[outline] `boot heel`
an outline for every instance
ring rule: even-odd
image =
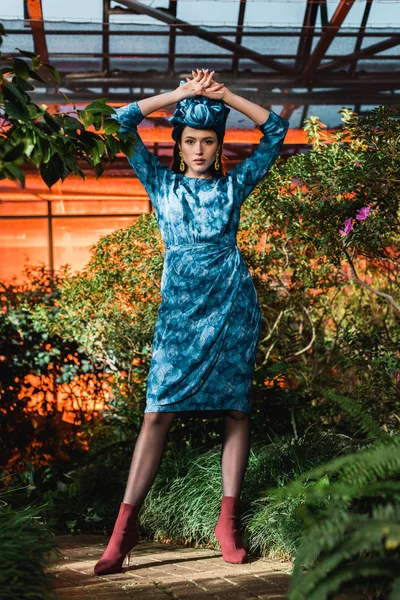
[[[138,544],[140,536],[137,527],[138,514],[140,509],[140,505],[132,505],[122,502],[120,508],[118,516],[116,520],[112,534],[106,549],[99,561],[95,564],[94,571],[95,575],[106,575],[116,573],[120,573],[126,556],[128,567],[130,563],[130,551]]]
[[[129,551],[126,557],[127,563],[127,565],[125,566],[129,567],[130,563],[130,561],[131,551]]]

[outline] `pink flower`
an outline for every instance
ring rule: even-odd
[[[366,219],[370,211],[371,206],[366,206],[361,208],[357,211],[356,216],[355,218],[358,220],[362,220]]]
[[[361,166],[361,163],[357,161],[354,161],[354,164],[357,166]]]
[[[345,222],[344,226],[344,230],[341,230],[340,228],[339,232],[344,235],[346,235],[350,232],[353,227],[353,220],[350,216]]]

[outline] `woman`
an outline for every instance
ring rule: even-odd
[[[139,510],[157,474],[164,451],[168,431],[176,415],[209,416],[224,415],[223,449],[221,458],[223,493],[219,518],[214,532],[221,545],[223,560],[240,564],[248,558],[237,528],[239,500],[250,449],[251,388],[257,347],[261,330],[261,313],[256,291],[247,266],[236,243],[242,203],[274,164],[290,123],[275,113],[237,95],[213,79],[214,71],[198,70],[173,91],[140,100],[119,108],[113,116],[121,125],[120,131],[131,131],[135,136],[134,156],[128,159],[149,195],[166,249],[161,284],[162,299],[155,328],[152,356],[148,377],[144,421],[136,443],[125,493],[108,546],[94,570],[99,575],[120,572],[124,558],[139,541],[137,522]],[[227,115],[230,111],[226,104],[242,112],[254,121],[264,134],[251,156],[224,174],[221,164],[222,146]],[[172,169],[166,166],[145,147],[137,131],[137,126],[146,115],[173,103],[178,103],[171,122],[174,126],[172,135],[176,142]]]

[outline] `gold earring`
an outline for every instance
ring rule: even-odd
[[[215,164],[214,163],[215,169],[216,170],[218,170],[220,165],[219,164],[218,160],[219,158],[219,149],[216,153]]]
[[[180,166],[180,171],[182,171],[182,173],[185,169],[185,164],[183,160],[183,154],[180,150],[179,155],[181,157]]]

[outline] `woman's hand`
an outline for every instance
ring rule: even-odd
[[[208,73],[208,69],[197,69],[197,73],[192,70],[193,79],[186,78],[187,83],[177,88],[184,93],[184,97],[193,97],[201,95],[214,99],[223,99],[226,88],[224,88],[224,84],[213,81],[213,76],[215,71]]]
[[[201,94],[202,95],[207,97],[211,99],[219,100],[223,100],[227,89],[224,85],[225,84],[216,82],[213,78],[215,71],[211,71],[211,78],[203,88]],[[208,73],[208,69],[203,70],[204,73]],[[194,71],[191,72],[194,73]]]
[[[197,74],[193,70],[192,73],[194,75],[193,79],[186,78],[187,82],[177,88],[183,95],[184,98],[193,97],[201,95],[206,85],[208,88],[213,75],[213,71],[209,74],[205,73],[201,70],[197,69]]]

